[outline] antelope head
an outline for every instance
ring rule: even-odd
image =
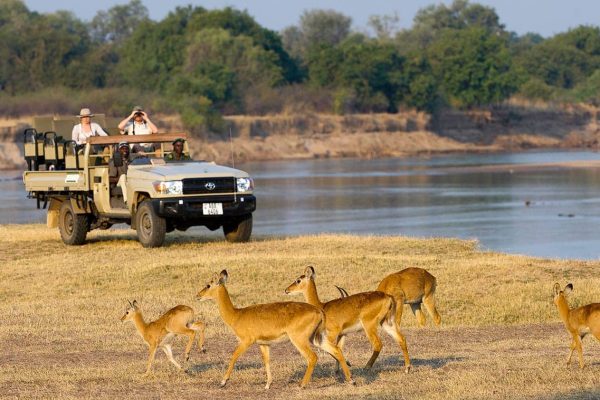
[[[210,299],[215,299],[217,296],[217,292],[218,288],[226,283],[228,278],[228,274],[226,270],[222,270],[220,275],[215,275],[206,286],[197,293],[196,298],[202,301]]]
[[[299,276],[294,282],[285,289],[285,294],[289,294],[288,295],[296,293],[302,293],[308,285],[309,281],[315,277],[316,275],[314,268],[311,266],[307,266],[303,275]]]
[[[565,296],[569,294],[573,289],[573,284],[571,283],[567,284],[564,289],[561,290],[559,283],[555,283],[553,290],[554,300],[555,305],[558,305],[559,301],[561,297],[566,298]]]
[[[124,314],[121,318],[122,323],[124,321],[133,320],[133,318],[135,314],[139,309],[136,299],[133,302],[129,301]]]

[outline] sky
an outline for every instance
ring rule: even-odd
[[[177,6],[193,5],[211,9],[229,6],[242,10],[246,10],[264,27],[278,31],[288,26],[298,24],[300,15],[306,10],[317,9],[332,9],[351,17],[356,30],[366,30],[369,15],[398,15],[400,28],[410,28],[414,16],[418,10],[429,5],[442,3],[451,4],[451,0],[438,1],[430,0],[290,0],[201,0],[141,0],[148,9],[151,19],[160,20]],[[530,32],[539,33],[546,38],[580,25],[600,25],[600,0],[471,0],[471,2],[493,7],[508,31],[516,31],[520,35]],[[106,10],[115,5],[128,3],[128,0],[96,0],[92,2],[77,0],[24,0],[25,4],[32,11],[43,13],[61,10],[70,10],[81,20],[91,20],[98,10]]]

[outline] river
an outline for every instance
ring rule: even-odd
[[[481,248],[543,257],[590,259],[600,259],[600,169],[533,168],[495,169],[490,167],[507,164],[523,165],[561,162],[599,160],[600,154],[592,152],[537,151],[505,154],[469,154],[377,160],[334,159],[248,163],[235,166],[248,171],[256,180],[257,210],[254,215],[254,235],[297,235],[327,232],[366,235],[404,235],[422,237],[452,237],[478,239]],[[0,176],[0,223],[28,223],[45,221],[44,213],[35,209],[35,201],[27,199],[20,178],[20,171],[3,171]],[[202,228],[194,228],[194,234],[215,235]]]

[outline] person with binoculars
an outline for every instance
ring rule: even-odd
[[[153,134],[158,132],[156,125],[150,120],[146,112],[143,111],[142,107],[136,106],[133,110],[131,114],[120,122],[118,126],[122,134],[133,135],[146,135]]]

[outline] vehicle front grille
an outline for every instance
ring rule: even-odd
[[[193,178],[183,179],[183,194],[205,194],[228,193],[233,193],[235,190],[235,178],[231,177],[223,177],[219,178]]]

